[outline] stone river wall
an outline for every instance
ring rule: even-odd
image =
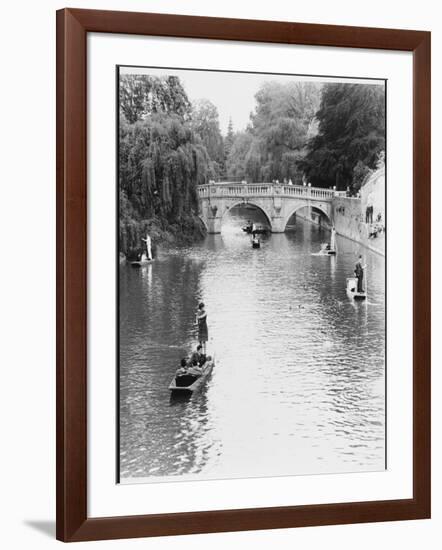
[[[334,197],[333,202],[333,220],[337,233],[353,240],[385,256],[385,168],[383,165],[370,174],[364,182],[360,191],[360,198]]]
[[[354,241],[380,254],[385,256],[385,233],[384,229],[385,211],[385,170],[383,166],[368,176],[361,189],[359,198],[335,196],[332,202],[332,221],[338,234]],[[305,220],[326,228],[331,228],[325,217],[316,211],[306,207],[296,215]]]
[[[341,235],[361,244],[378,253],[384,255],[385,253],[385,232],[378,233],[376,237],[369,237],[370,225],[365,222],[365,214],[362,209],[362,204],[361,199],[357,198],[335,197],[333,200],[333,209],[334,223],[337,234]]]

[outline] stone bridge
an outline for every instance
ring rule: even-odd
[[[239,183],[221,182],[198,186],[198,192],[200,209],[199,214],[209,233],[220,233],[223,221],[231,208],[241,205],[248,205],[256,207],[264,213],[271,231],[275,233],[280,233],[285,231],[288,221],[298,210],[307,207],[312,207],[321,212],[327,219],[329,223],[333,223],[333,214],[332,201],[335,196],[345,195],[345,192],[339,192],[334,190],[304,186],[269,183]]]

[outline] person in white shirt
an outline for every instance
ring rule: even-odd
[[[143,237],[142,239],[146,244],[147,254],[147,258],[149,261],[152,260],[151,243],[151,238],[149,234],[147,232],[145,240]]]

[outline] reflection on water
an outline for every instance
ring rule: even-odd
[[[263,240],[261,249],[252,250],[249,237],[240,230],[241,219],[232,218],[221,235],[211,235],[198,245],[161,255],[153,264],[137,270],[125,265],[120,266],[120,480],[174,476],[197,478],[218,478],[382,470],[385,465],[385,399],[384,354],[385,349],[384,259],[343,238],[337,238],[338,253],[336,257],[311,256],[329,235],[312,224],[297,222],[295,232],[270,235]],[[204,301],[208,312],[209,340],[208,350],[216,356],[215,370],[201,391],[190,399],[170,398],[168,387],[179,362],[196,344],[195,310],[200,299]],[[345,295],[346,277],[351,276],[359,252],[366,258],[369,302],[354,303]]]

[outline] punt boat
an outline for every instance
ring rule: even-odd
[[[358,300],[361,301],[366,299],[367,295],[366,290],[362,292],[358,292],[357,289],[358,283],[358,279],[355,277],[350,277],[352,278],[347,278],[347,286],[346,288],[348,296],[354,299],[354,300]]]
[[[269,229],[261,225],[257,225],[254,232],[256,234],[265,234],[269,233]],[[242,226],[242,230],[247,233],[250,234],[252,233],[252,227],[251,225],[247,225],[243,227]]]
[[[332,248],[327,244],[329,243],[324,243],[321,248],[317,255],[321,256],[325,256],[336,255],[336,248]]]
[[[177,378],[175,374],[169,386],[169,390],[174,394],[184,393],[185,394],[192,394],[200,389],[204,384],[214,368],[215,362],[214,358],[209,358],[204,365],[202,370],[202,374],[198,376],[190,375],[185,375]]]
[[[131,261],[130,264],[132,267],[136,268],[144,266],[149,264],[153,262],[153,258],[149,260],[145,255],[143,255],[140,260]]]

